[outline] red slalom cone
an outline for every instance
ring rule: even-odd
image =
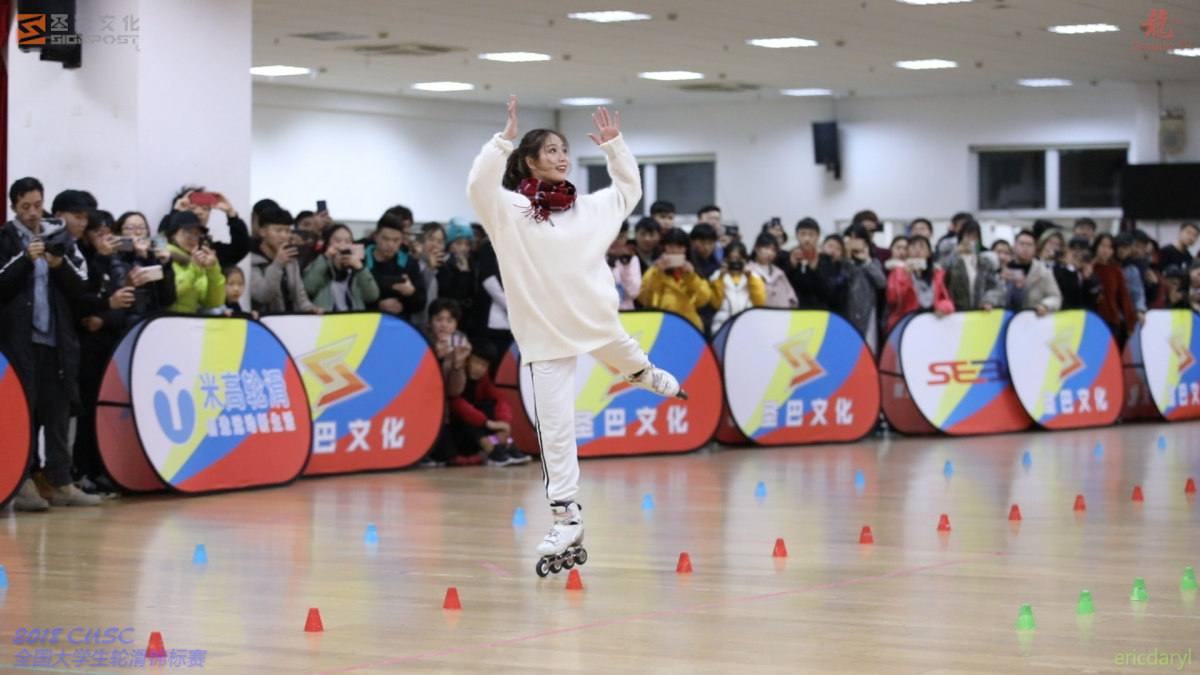
[[[1190,494],[1195,494],[1197,491],[1196,484],[1194,478],[1189,477],[1186,482],[1184,492]]]
[[[572,569],[569,574],[566,586],[566,590],[571,591],[580,591],[584,590],[580,575],[578,569]],[[689,560],[687,571],[691,572]],[[683,561],[681,557],[681,565]],[[683,556],[687,555],[685,552]]]
[[[307,632],[323,632],[323,625],[318,608],[309,608],[304,630]]]
[[[859,544],[873,544],[874,542],[873,534],[869,525],[864,525],[861,532]]]
[[[460,610],[462,609],[458,594],[456,587],[448,587],[443,605],[443,609],[448,610]]]
[[[679,557],[676,572],[679,573],[692,573],[693,571],[688,552],[682,552]]]
[[[788,555],[784,539],[781,538],[777,538],[773,552],[773,557],[780,558],[786,558]]]
[[[1132,501],[1140,502],[1144,501],[1144,497],[1143,492],[1141,486],[1134,486],[1132,493]]]
[[[1084,497],[1082,494],[1078,494],[1075,499],[1074,506],[1074,511],[1086,511],[1086,505]]]
[[[947,514],[942,514],[939,519],[937,529],[940,533],[940,531],[947,531],[947,532],[951,530],[949,519]]]
[[[167,658],[167,654],[161,633],[157,631],[151,633],[146,652],[146,658]]]
[[[1021,521],[1022,518],[1018,504],[1013,504],[1010,509],[1008,520],[1011,521]]]

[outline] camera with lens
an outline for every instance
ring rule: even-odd
[[[43,239],[45,253],[57,257],[67,257],[75,244],[74,238],[64,229],[58,231]]]

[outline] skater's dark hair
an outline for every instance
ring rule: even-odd
[[[542,147],[548,137],[552,135],[558,137],[562,142],[565,148],[569,149],[569,145],[565,137],[557,131],[551,129],[539,128],[527,132],[522,138],[519,144],[509,156],[507,160],[506,168],[502,181],[502,186],[508,190],[516,190],[522,181],[531,177],[531,172],[526,162],[526,158],[538,159]]]
[[[456,322],[461,322],[462,313],[459,303],[450,298],[437,298],[429,305],[428,312],[430,319],[443,311],[448,311]]]

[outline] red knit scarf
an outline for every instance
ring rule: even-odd
[[[566,211],[572,207],[576,197],[576,187],[567,181],[552,185],[534,178],[527,178],[522,181],[517,188],[517,192],[529,198],[531,203],[527,213],[536,222],[542,222],[548,219],[551,213]]]

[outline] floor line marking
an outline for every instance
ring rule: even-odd
[[[665,610],[602,621],[468,646],[344,667],[315,672],[311,675],[330,675],[461,653],[469,652],[590,629],[732,605],[799,594],[903,576],[931,570],[954,566],[1011,555],[1006,552],[1000,551],[984,555],[862,577],[735,599],[711,602],[688,607]]]
[[[506,577],[511,576],[506,571],[490,562],[485,560],[476,560],[476,562],[486,569],[502,577]]]

